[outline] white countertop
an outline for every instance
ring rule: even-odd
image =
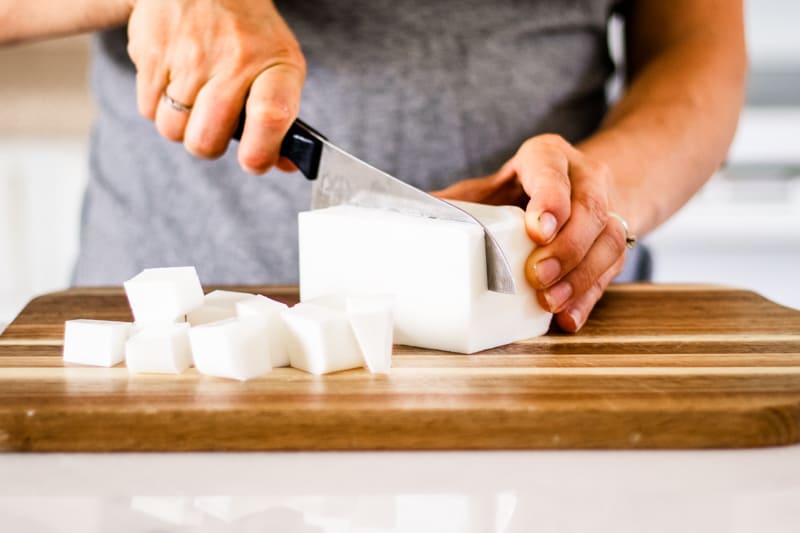
[[[228,531],[323,532],[520,532],[543,531],[796,532],[800,527],[800,447],[720,451],[411,452],[154,454],[0,454],[0,530],[12,532],[97,532]]]

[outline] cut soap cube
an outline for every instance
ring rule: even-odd
[[[65,362],[108,367],[114,366],[124,359],[125,344],[131,329],[131,324],[125,322],[79,319],[66,321],[63,351],[63,358]]]
[[[125,350],[126,366],[131,373],[159,373],[180,374],[192,365],[192,354],[189,342],[189,333],[190,327],[188,323],[164,323],[149,325],[140,329],[137,333],[128,340]]]
[[[281,315],[288,308],[287,304],[259,295],[255,295],[251,298],[241,300],[236,303],[236,314],[240,317],[248,317],[260,319],[267,334],[272,363],[272,367],[283,367],[289,365],[289,352],[287,346],[287,335],[286,326]]]
[[[243,381],[263,375],[271,371],[272,366],[267,333],[262,320],[258,318],[247,317],[243,318],[235,318],[193,327],[190,333],[190,338],[195,365],[198,371],[207,375],[235,379]]]
[[[185,315],[203,303],[203,293],[197,273],[194,267],[147,268],[139,274],[124,283],[125,291],[136,322],[140,324],[164,322],[173,322],[182,320]]]
[[[215,290],[205,295],[202,305],[188,313],[187,320],[193,326],[230,319],[237,316],[236,307],[237,303],[258,297],[256,295],[248,293],[222,290]]]
[[[524,230],[524,213],[520,208],[509,206],[487,206],[462,202],[453,202],[475,216],[489,228],[505,253],[511,267],[517,290],[513,295],[492,292],[487,289],[484,232],[480,226],[467,223],[427,218],[385,210],[343,205],[299,213],[300,288],[302,301],[332,294],[391,294],[396,298],[394,310],[394,341],[401,344],[466,353],[470,353],[540,335],[547,331],[552,315],[541,308],[524,275],[524,263],[534,246]]]
[[[317,375],[364,366],[364,359],[347,315],[345,311],[308,303],[300,303],[285,312],[283,316],[289,333],[288,337],[289,355],[292,366]]]
[[[394,297],[390,295],[344,295],[338,294],[319,297],[307,300],[307,303],[345,312],[349,321],[367,367],[373,373],[389,373],[391,366],[391,361],[393,341],[393,324],[392,311],[394,304]]]
[[[389,373],[391,366],[391,362],[393,343],[393,322],[392,311],[394,304],[394,298],[390,296],[359,296],[346,298],[346,309],[354,333],[361,350],[368,369],[373,373]]]

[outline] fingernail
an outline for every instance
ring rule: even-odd
[[[563,306],[572,295],[573,289],[569,282],[564,281],[555,285],[545,293],[545,297],[550,307],[551,312],[555,312]]]
[[[556,229],[557,223],[555,216],[548,212],[544,212],[539,215],[538,219],[539,229],[543,238],[548,241],[553,237]]]
[[[556,280],[560,274],[561,270],[560,262],[556,258],[552,257],[541,261],[534,266],[535,273],[538,280],[541,285],[546,287]]]
[[[573,321],[575,333],[583,326],[583,319],[580,313],[575,309],[573,309],[568,312],[568,314]]]

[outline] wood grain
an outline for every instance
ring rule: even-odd
[[[71,318],[130,319],[130,312],[121,289],[76,289],[45,295],[32,301],[0,338],[0,450],[93,451],[447,449],[627,448],[693,448],[770,446],[800,442],[800,313],[768,301],[751,292],[708,286],[616,285],[608,291],[584,329],[575,336],[552,331],[548,335],[468,356],[396,345],[391,376],[374,376],[360,369],[319,377],[289,368],[277,369],[263,378],[244,383],[206,377],[192,369],[179,376],[129,375],[123,365],[109,369],[65,365],[60,355],[64,321]],[[298,300],[296,287],[237,287],[292,302]]]

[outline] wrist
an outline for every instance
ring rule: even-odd
[[[634,148],[612,130],[603,130],[579,144],[577,148],[591,159],[601,162],[609,169],[608,196],[608,210],[619,215],[626,222],[629,234],[640,237],[655,226],[654,215],[657,210],[657,202],[652,201],[656,191],[647,190],[644,175],[647,171],[647,165],[639,160]]]

